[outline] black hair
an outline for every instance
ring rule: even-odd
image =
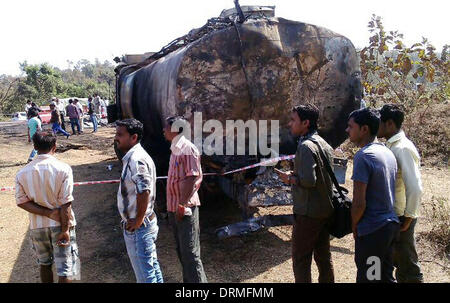
[[[309,132],[317,130],[317,123],[319,116],[319,110],[315,105],[311,104],[307,103],[309,104],[301,105],[297,106],[292,109],[293,112],[296,112],[301,121],[309,120],[310,121],[309,128]]]
[[[32,139],[34,144],[34,147],[37,151],[45,153],[49,152],[56,144],[56,136],[53,132],[43,131],[42,132],[38,131],[33,135]]]
[[[139,121],[133,118],[129,118],[131,119],[127,119],[116,121],[116,126],[122,126],[126,128],[128,133],[131,135],[137,134],[137,138],[138,142],[140,141],[143,135],[143,124]]]
[[[27,116],[30,118],[36,117],[40,114],[38,114],[38,110],[34,108],[30,108],[27,113]]]
[[[186,127],[188,123],[186,120],[183,116],[171,116],[167,118],[166,117],[166,121],[169,126],[172,127],[173,123],[177,122],[178,125],[182,125],[182,127],[179,127],[178,134],[182,133],[184,129],[185,125]]]
[[[33,102],[31,103],[32,107],[36,107],[37,105]]]
[[[398,129],[400,129],[404,120],[404,113],[399,106],[398,106],[394,104],[385,104],[380,110],[380,118],[382,122],[387,122],[385,121],[391,120],[393,121]]]
[[[374,136],[377,134],[379,127],[380,119],[380,115],[378,111],[374,109],[368,108],[363,108],[365,109],[361,109],[353,111],[349,116],[349,121],[352,117],[354,121],[354,122],[360,126],[367,125],[369,129],[372,136]]]
[[[73,100],[71,99],[69,99],[69,104],[72,104],[73,102]]]

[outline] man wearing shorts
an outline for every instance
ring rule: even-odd
[[[33,136],[34,147],[38,154],[34,160],[19,171],[16,176],[16,202],[19,207],[29,212],[30,224],[30,232],[32,247],[36,254],[38,263],[40,267],[40,275],[42,283],[53,283],[52,263],[55,263],[59,283],[66,283],[74,279],[79,279],[80,269],[80,264],[78,256],[78,247],[76,241],[75,227],[76,223],[74,214],[71,205],[74,199],[72,195],[73,187],[73,174],[70,166],[58,160],[53,156],[56,149],[56,136],[50,132],[38,132]]]

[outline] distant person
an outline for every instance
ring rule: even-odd
[[[381,119],[380,127],[378,131],[378,137],[387,139],[386,145],[393,153],[397,161],[398,169],[395,185],[395,201],[394,208],[396,213],[400,220],[400,232],[394,244],[394,265],[396,268],[396,276],[397,282],[404,283],[423,283],[423,276],[419,264],[414,234],[414,230],[417,222],[418,213],[423,193],[420,170],[420,156],[415,146],[406,136],[401,128],[404,118],[404,113],[399,107],[393,104],[387,104],[382,107],[380,111]]]
[[[50,123],[52,123],[52,129],[55,134],[60,133],[62,133],[67,139],[71,135],[61,128],[61,121],[60,114],[57,108],[56,109],[56,104],[52,102],[50,105],[51,115]]]
[[[96,115],[95,111],[95,107],[92,100],[92,97],[89,97],[88,100],[88,113],[90,117],[91,121],[93,124],[93,132],[96,132],[98,127],[97,115]]]
[[[98,94],[95,94],[93,100],[95,108],[95,112],[98,114],[101,114],[100,109],[100,98]]]
[[[105,118],[107,116],[106,111],[106,104],[104,99],[100,99],[99,104],[100,117],[103,118]]]
[[[81,133],[83,133],[84,129],[84,116],[83,107],[79,100],[75,98],[73,104],[77,107],[79,114],[79,122],[81,130]]]
[[[311,283],[311,264],[313,255],[319,271],[318,283],[334,283],[334,273],[330,247],[330,235],[327,227],[331,222],[334,211],[331,199],[332,193],[332,181],[321,158],[319,147],[312,140],[318,143],[331,164],[333,149],[317,132],[317,123],[319,116],[319,110],[314,105],[308,104],[295,107],[291,112],[289,125],[291,135],[299,139],[294,164],[294,170],[286,173],[278,173],[283,182],[292,186],[294,222],[292,237],[292,263],[296,283]]]
[[[395,181],[397,170],[396,160],[394,154],[382,144],[375,141],[379,127],[380,117],[378,111],[368,108],[352,111],[349,117],[347,131],[351,142],[361,148],[355,155],[353,162],[353,200],[351,212],[353,233],[355,240],[355,260],[357,268],[357,283],[381,282],[388,283],[394,283],[393,272],[393,251],[395,237],[399,229],[399,220],[394,210]]]
[[[63,103],[57,98],[56,97],[55,103],[60,115],[61,127],[64,131],[66,130],[65,127],[65,107]]]
[[[73,174],[70,166],[58,160],[53,156],[56,149],[56,136],[50,132],[37,132],[33,137],[34,148],[38,151],[38,155],[34,161],[28,164],[16,174],[16,192],[15,196],[17,205],[28,212],[30,221],[29,230],[33,249],[40,267],[40,278],[43,283],[53,283],[52,265],[54,262],[59,283],[66,283],[74,279],[79,279],[80,271],[80,262],[78,256],[78,249],[75,231],[76,220],[72,208]]]
[[[200,237],[199,214],[200,201],[198,193],[203,177],[200,161],[200,153],[194,144],[181,135],[182,131],[172,130],[172,125],[180,123],[186,125],[187,121],[179,117],[170,117],[166,119],[166,125],[164,129],[164,136],[171,144],[171,152],[167,184],[167,209],[175,237],[177,253],[183,269],[183,282],[188,283],[207,283],[207,279],[202,263],[200,250]]]
[[[24,109],[26,114],[28,114],[28,110],[32,107],[31,102],[31,100],[27,100],[27,102]]]
[[[32,110],[38,113],[38,114],[37,118],[41,121],[42,124],[42,120],[40,116],[39,117],[39,112],[43,112],[42,111],[34,102],[31,102],[31,106],[28,110],[27,115],[27,119],[30,119],[31,117],[29,113],[30,113],[30,110]]]
[[[141,122],[135,119],[126,119],[121,121],[116,121],[116,130],[115,141],[119,150],[126,155],[122,159],[123,167],[119,189],[117,195],[118,210],[122,218],[122,222],[123,234],[128,254],[138,283],[163,283],[163,277],[157,257],[156,246],[155,244],[159,230],[155,213],[154,208],[156,193],[156,169],[153,160],[143,148],[140,143],[143,135],[143,126]]]
[[[76,125],[77,129],[79,135],[81,132],[81,130],[79,120],[79,111],[77,107],[73,104],[73,100],[71,99],[69,99],[69,104],[66,108],[66,112],[69,117],[73,134],[74,136],[75,134],[75,127]]]
[[[36,103],[32,102],[31,105],[31,107],[35,109],[39,112],[42,112],[42,109],[39,108]]]
[[[40,119],[38,117],[38,112],[35,110],[30,108],[29,112],[28,129],[28,133],[27,131],[28,137],[28,143],[32,142],[33,137],[36,132],[42,130],[42,123]],[[31,162],[35,156],[37,152],[38,151],[34,149],[34,147],[30,154],[27,162]]]

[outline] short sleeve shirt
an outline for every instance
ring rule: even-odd
[[[366,197],[366,209],[362,217],[357,226],[357,231],[359,236],[363,236],[374,232],[385,225],[390,222],[399,222],[394,210],[395,194],[395,181],[397,169],[397,165],[395,157],[391,151],[381,143],[370,143],[357,152],[354,158],[352,180],[361,182],[367,184]]]
[[[154,162],[148,154],[139,143],[129,150],[122,160],[123,164],[123,168],[121,176],[121,181],[117,195],[118,205],[118,209],[123,220],[125,220],[136,217],[137,211],[137,194],[141,194],[145,191],[149,191],[150,195],[145,215],[147,216],[152,214],[156,195],[156,170]]]
[[[51,209],[60,208],[62,205],[73,201],[73,176],[71,167],[67,164],[60,161],[48,154],[41,154],[19,171],[16,176],[16,192],[15,196],[17,205],[31,201],[41,206]],[[60,223],[47,217],[29,213],[30,221],[30,229],[35,229],[60,226]],[[74,214],[72,210],[69,226],[75,226],[76,223]]]
[[[30,138],[32,138],[35,133],[39,130],[41,130],[41,121],[36,117],[32,117],[28,122],[28,126],[30,130]]]
[[[200,153],[195,145],[183,136],[182,136],[172,141],[171,149],[172,153],[170,157],[167,187],[167,208],[168,212],[175,212],[179,203],[186,203],[187,207],[200,206],[200,200],[198,194],[198,190],[200,187],[202,180],[202,173],[200,157]],[[194,193],[189,201],[181,201],[181,191],[180,182],[191,176],[196,176],[196,179]]]

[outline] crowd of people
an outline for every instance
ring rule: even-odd
[[[71,135],[66,131],[65,118],[68,115],[73,135],[77,134],[79,135],[84,132],[84,118],[85,112],[81,103],[77,98],[69,99],[67,106],[58,98],[54,97],[51,100],[49,105],[51,113],[51,118],[49,122],[52,124],[52,131],[56,134],[62,134],[68,139]],[[97,94],[93,97],[89,96],[87,108],[87,114],[89,115],[89,119],[93,127],[93,133],[98,131],[98,116],[102,117],[106,116],[106,102]],[[44,111],[29,99],[24,107],[27,114],[28,124],[28,142],[31,142],[31,139],[37,130],[42,130],[42,120],[38,113]],[[28,162],[31,162],[36,154],[36,150],[34,148],[29,157]]]
[[[414,233],[422,192],[420,172],[420,157],[414,145],[405,135],[401,128],[404,117],[402,110],[396,105],[386,105],[379,110],[365,108],[352,112],[348,119],[347,132],[351,141],[360,148],[354,157],[353,174],[352,228],[355,245],[356,282],[424,282],[415,247]],[[331,256],[329,228],[334,212],[331,196],[333,184],[320,155],[321,150],[331,164],[333,149],[317,132],[319,110],[312,104],[296,106],[290,113],[289,128],[292,135],[298,139],[293,171],[277,171],[281,180],[292,187],[294,223],[292,234],[292,257],[295,282],[311,283],[311,265],[313,256],[319,270],[319,282],[332,283],[336,280]],[[65,282],[79,275],[80,266],[75,231],[75,218],[71,208],[73,183],[72,168],[53,157],[56,144],[56,134],[40,131],[37,126],[32,138],[38,157],[19,171],[16,178],[16,199],[18,206],[30,213],[30,234],[41,268],[42,282],[51,282],[51,264],[55,262],[60,282]],[[124,156],[119,188],[117,194],[117,205],[127,251],[137,282],[163,283],[164,279],[157,255],[158,220],[154,210],[156,191],[156,169],[153,160],[140,144],[144,132],[142,123],[134,118],[116,121],[115,143]],[[183,282],[202,283],[207,281],[200,254],[199,208],[201,203],[198,194],[203,177],[199,152],[195,145],[181,134],[182,130],[174,131],[172,125],[186,122],[183,117],[170,117],[165,120],[164,136],[172,145],[166,191],[168,218],[173,230],[177,253],[183,272]],[[386,145],[376,141],[377,137],[386,139]]]

